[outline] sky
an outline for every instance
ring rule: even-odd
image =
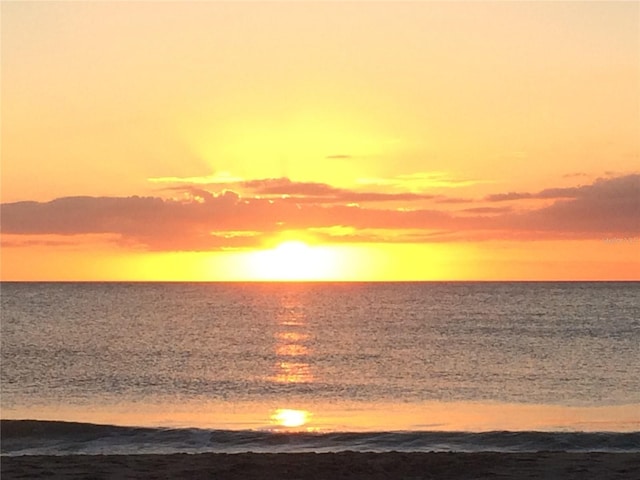
[[[640,6],[638,2],[390,2],[216,2],[3,2],[1,6],[1,279],[10,280],[629,280],[640,279]]]

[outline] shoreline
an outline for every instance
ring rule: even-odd
[[[610,453],[596,452],[574,453],[558,452],[512,453],[483,452],[477,453],[407,453],[395,452],[375,453],[346,451],[333,453],[245,453],[231,454],[217,453],[156,455],[152,454],[128,455],[1,456],[1,475],[4,480],[23,478],[51,478],[70,479],[91,478],[96,479],[119,478],[211,478],[232,480],[273,479],[372,479],[397,479],[401,478],[454,480],[471,479],[512,479],[543,478],[547,480],[588,479],[612,480],[617,479],[640,479],[640,453]]]

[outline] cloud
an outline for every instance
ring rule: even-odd
[[[311,182],[294,182],[287,179],[270,179],[244,182],[255,191],[297,193],[301,197],[269,198],[244,197],[230,190],[214,194],[198,187],[189,187],[187,197],[170,199],[155,197],[65,197],[46,202],[27,202],[5,203],[0,206],[2,233],[16,236],[109,234],[125,245],[155,250],[206,250],[254,247],[276,232],[291,230],[311,230],[329,241],[354,241],[415,242],[494,239],[601,238],[606,235],[631,236],[640,233],[640,175],[635,174],[607,179],[600,179],[591,184],[572,188],[548,189],[532,194],[527,198],[553,198],[553,204],[541,208],[513,211],[508,207],[474,206],[456,212],[433,209],[403,209],[348,205],[354,201],[413,200],[416,194],[391,194],[351,191]]]
[[[489,195],[484,198],[485,201],[495,202],[526,199],[564,199],[575,198],[573,199],[596,197],[603,201],[607,199],[618,198],[621,196],[632,197],[635,192],[638,196],[638,183],[640,178],[640,174],[634,174],[636,173],[612,178],[601,178],[597,179],[591,184],[575,186],[576,187],[554,188],[545,189],[535,193],[525,192],[515,192],[501,193]]]
[[[548,199],[571,198],[575,198],[578,194],[576,187],[570,187],[568,188],[560,188],[546,189],[536,193],[522,192],[513,192],[493,194],[486,196],[484,200],[491,202],[496,202],[527,199]]]
[[[206,195],[197,200],[170,200],[153,197],[65,197],[46,202],[18,202],[1,204],[2,233],[16,235],[63,235],[114,234],[119,236],[122,244],[139,245],[152,250],[204,250],[254,246],[260,243],[263,237],[278,231],[347,225],[355,229],[377,228],[386,229],[404,228],[446,218],[446,214],[432,211],[398,212],[394,210],[368,209],[343,205],[324,206],[315,204],[299,205],[288,201],[252,198],[244,199],[233,192],[227,191],[217,195]]]
[[[268,195],[289,196],[288,201],[296,203],[355,203],[401,201],[417,201],[434,199],[434,195],[421,194],[408,192],[404,193],[369,192],[337,188],[324,183],[310,182],[298,182],[285,178],[272,178],[247,181],[241,183],[240,186],[253,194],[263,196]]]
[[[3,234],[0,240],[0,245],[2,248],[21,247],[49,247],[64,248],[68,250],[78,249],[79,244],[85,245],[89,244],[93,246],[105,246],[118,244],[120,239],[118,235],[104,234],[89,234],[80,236],[78,235],[53,235],[49,234],[43,235],[17,235]]]
[[[474,200],[471,198],[463,198],[453,197],[439,196],[435,198],[435,203],[447,204],[451,204],[472,203]]]
[[[161,183],[184,184],[206,185],[219,184],[225,184],[242,182],[244,180],[240,177],[235,177],[227,172],[220,172],[214,175],[185,177],[177,177],[173,176],[169,177],[156,177],[148,178],[147,180],[152,183]]]
[[[438,196],[420,193],[402,192],[395,193],[353,190],[338,188],[325,183],[313,182],[303,182],[293,181],[285,177],[258,179],[222,184],[212,184],[180,185],[164,188],[163,191],[182,192],[202,199],[214,195],[205,188],[212,187],[218,188],[222,185],[227,189],[235,189],[245,194],[249,197],[272,198],[293,203],[316,204],[383,202],[401,202],[431,200]]]
[[[506,213],[512,211],[512,207],[473,207],[471,208],[467,208],[460,211],[467,213],[480,214],[501,214]]]
[[[101,234],[107,233],[120,235],[122,242],[130,244],[138,243],[152,248],[162,248],[167,245],[175,245],[177,249],[197,249],[216,248],[224,244],[217,233],[232,230],[247,230],[247,221],[264,232],[274,227],[261,219],[263,206],[259,201],[249,210],[236,193],[226,191],[219,195],[208,195],[201,201],[187,201],[183,202],[152,197],[66,197],[47,202],[22,202],[3,204],[1,208],[3,233],[28,235],[56,234],[61,235]],[[240,241],[226,238],[225,242],[231,245]]]
[[[379,178],[359,179],[358,183],[364,188],[354,189],[343,189],[325,183],[293,181],[286,177],[243,180],[224,171],[215,175],[200,177],[161,177],[148,179],[155,183],[172,183],[173,185],[162,190],[185,191],[210,189],[217,190],[221,187],[247,194],[276,197],[290,197],[290,201],[302,203],[352,203],[432,200],[443,196],[430,194],[429,189],[441,187],[460,187],[483,183],[475,180],[455,179],[445,172],[432,172],[408,174],[386,179]],[[333,158],[346,158],[346,155],[337,155]]]
[[[275,178],[252,180],[244,182],[240,185],[254,193],[260,195],[298,195],[321,196],[333,196],[341,193],[344,191],[324,183],[308,182],[296,182],[284,177],[282,178]]]
[[[589,177],[591,176],[586,173],[582,172],[575,172],[571,173],[568,173],[562,176],[562,178],[580,178]]]
[[[411,191],[422,190],[433,188],[456,188],[470,186],[482,183],[490,183],[485,180],[464,179],[456,178],[448,172],[440,171],[434,171],[432,172],[418,172],[410,174],[405,174],[387,178],[362,178],[358,180],[358,183],[365,185],[383,186],[407,189]]]
[[[517,200],[528,199],[535,198],[533,194],[524,192],[509,192],[507,193],[491,194],[486,196],[485,199],[486,201],[495,202]]]
[[[534,227],[542,231],[594,233],[640,233],[640,175],[632,174],[626,176],[596,180],[593,184],[576,187],[572,189],[550,189],[539,193],[562,190],[566,200],[558,200],[551,205],[540,209],[505,218],[506,224],[511,228],[518,229]],[[545,198],[538,195],[536,198]]]
[[[337,154],[333,155],[328,155],[324,157],[327,159],[349,159],[354,158],[350,155],[340,154]]]

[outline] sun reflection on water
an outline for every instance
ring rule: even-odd
[[[273,378],[277,383],[309,383],[313,382],[313,376],[307,363],[285,362],[280,362],[277,366],[279,370]]]
[[[297,332],[288,331],[284,332],[280,332],[276,334],[276,338],[285,342],[295,342],[304,341],[310,338],[308,334]],[[295,323],[280,323],[283,325],[289,326],[294,325],[298,326],[305,325],[299,322]]]
[[[276,348],[276,354],[279,356],[288,356],[293,357],[306,355],[310,352],[306,346],[297,344],[285,344],[283,345],[278,345]]]
[[[275,353],[278,359],[275,365],[275,373],[269,378],[277,383],[291,384],[298,383],[313,383],[314,377],[310,365],[306,360],[312,353],[311,348],[308,346],[312,339],[311,335],[306,330],[307,325],[303,302],[299,295],[284,296],[281,300],[281,310],[277,318],[279,329],[274,336],[276,340]]]

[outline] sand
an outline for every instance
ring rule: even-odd
[[[471,479],[543,479],[547,480],[590,479],[606,480],[611,479],[640,480],[640,453],[564,453],[558,452],[505,454],[500,453],[367,453],[342,452],[338,453],[255,454],[251,453],[235,454],[114,455],[91,455],[1,457],[1,480],[46,478],[83,479],[206,479],[227,480],[278,479],[327,479],[334,480],[345,479],[442,480]]]

